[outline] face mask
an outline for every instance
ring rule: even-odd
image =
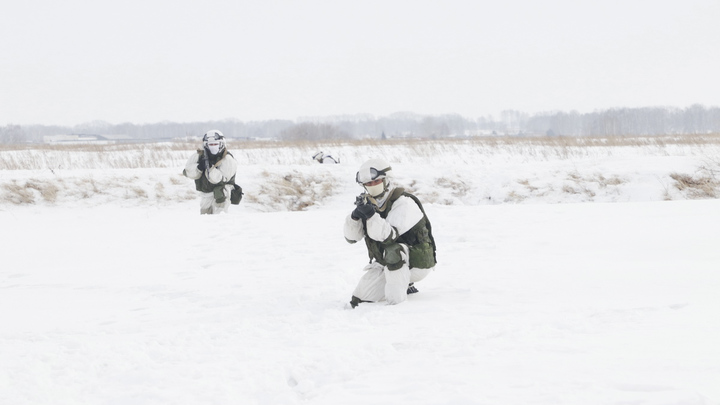
[[[378,184],[373,186],[364,186],[366,190],[370,196],[376,197],[380,195],[384,192],[385,187],[384,182],[382,182]]]
[[[214,155],[218,153],[220,149],[220,143],[218,142],[216,143],[208,143],[208,149],[210,152],[210,153]]]

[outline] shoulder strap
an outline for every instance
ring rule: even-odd
[[[386,202],[382,209],[378,209],[378,211],[381,215],[382,219],[386,217],[390,211],[393,204],[397,199],[405,193],[404,189],[400,187],[396,187],[398,188],[393,189],[392,193],[388,197]]]

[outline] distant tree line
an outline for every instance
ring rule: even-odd
[[[133,139],[144,140],[197,139],[209,129],[221,129],[229,139],[264,139],[302,140],[384,138],[438,138],[492,135],[527,136],[547,135],[552,136],[610,136],[720,133],[720,107],[707,107],[697,104],[686,108],[663,107],[617,108],[589,113],[569,112],[545,112],[533,115],[514,110],[503,111],[499,117],[488,116],[470,119],[454,114],[431,116],[405,112],[398,112],[385,117],[375,117],[371,115],[357,115],[301,118],[295,121],[285,120],[250,121],[228,120],[185,123],[166,122],[147,124],[125,123],[114,125],[101,121],[95,121],[70,127],[33,125],[28,126],[8,125],[0,128],[0,143],[42,142],[43,136],[66,134],[126,135]]]
[[[124,123],[113,125],[103,121],[94,121],[73,126],[55,126],[33,125],[20,127],[16,125],[9,125],[5,127],[0,127],[0,143],[8,143],[5,133],[9,131],[13,134],[14,139],[21,138],[23,142],[42,142],[44,136],[73,134],[116,135],[126,135],[133,139],[140,140],[166,140],[187,138],[192,139],[197,139],[210,129],[220,129],[229,138],[237,139],[248,138],[268,138],[275,137],[283,130],[295,124],[293,121],[275,120],[252,122],[243,122],[235,120],[213,121],[185,123],[165,122],[146,124],[140,124]]]
[[[548,135],[562,135],[575,136],[596,135],[600,136],[623,135],[654,135],[720,133],[720,108],[716,107],[709,108],[696,104],[684,109],[676,108],[649,107],[643,108],[621,108],[582,114],[575,111],[568,113],[561,112],[538,114],[527,119],[524,125],[525,131],[535,133],[544,133]]]

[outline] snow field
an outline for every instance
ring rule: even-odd
[[[93,179],[107,188],[83,198],[59,190],[55,201],[44,200],[37,189],[34,204],[1,204],[0,329],[0,404],[369,404],[720,404],[720,300],[717,293],[720,287],[720,199],[686,200],[680,190],[672,192],[677,201],[667,201],[657,179],[668,180],[668,172],[693,170],[716,155],[643,156],[534,161],[476,160],[438,155],[440,163],[420,164],[409,161],[393,165],[399,183],[412,185],[426,203],[438,245],[438,267],[402,305],[364,304],[352,311],[344,308],[367,260],[363,245],[345,243],[341,227],[359,189],[353,182],[359,154],[341,165],[243,164],[238,177],[247,197],[224,216],[198,216],[198,200],[186,197],[191,181],[172,183],[177,169],[88,169],[52,174],[41,170],[2,172],[2,183],[42,178]],[[605,196],[559,192],[574,172],[588,177],[600,171],[606,179],[616,175],[626,180]],[[333,192],[304,211],[290,211],[292,204],[329,189]],[[552,184],[554,191],[542,196],[515,180],[528,177],[530,184]],[[147,191],[125,199],[124,183]],[[288,181],[259,193],[263,186],[290,175]],[[165,186],[162,199],[153,194],[159,183]],[[506,201],[512,190],[526,198]],[[269,195],[270,190],[300,189]]]

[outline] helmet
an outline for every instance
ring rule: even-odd
[[[389,187],[389,173],[392,169],[390,165],[383,159],[371,159],[364,163],[356,174],[356,182],[362,185],[371,196],[375,198],[382,197]],[[373,185],[368,185],[366,184],[379,179],[383,180],[381,184]]]
[[[203,146],[210,154],[215,155],[222,152],[226,148],[224,136],[222,132],[218,130],[210,130],[204,134],[203,139]]]

